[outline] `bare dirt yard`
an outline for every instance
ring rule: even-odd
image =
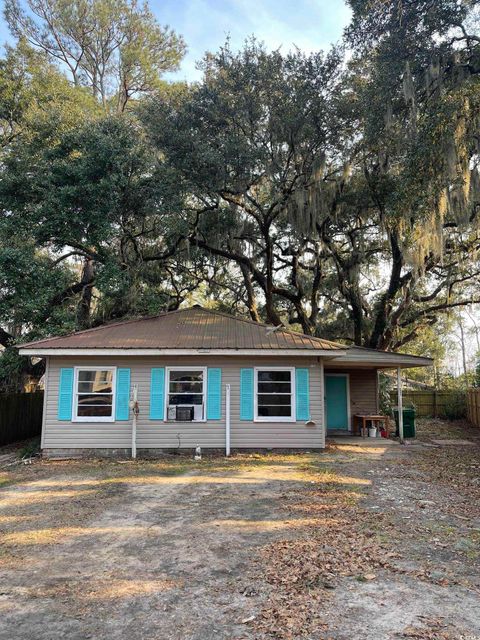
[[[205,458],[199,463],[178,455],[153,461],[37,461],[30,465],[12,464],[6,451],[0,451],[0,640],[104,640],[137,640],[346,639],[480,639],[480,432],[466,424],[424,420],[415,445],[386,445],[380,439],[367,448],[359,438],[353,445],[332,443],[325,452],[284,455],[238,455],[229,459]]]

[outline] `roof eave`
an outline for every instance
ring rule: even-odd
[[[335,360],[335,365],[341,365],[350,366],[354,365],[359,366],[366,365],[380,369],[403,368],[411,368],[433,366],[434,364],[434,360],[430,358],[407,356],[403,356],[400,354],[388,354],[395,357],[384,357],[366,356],[362,358],[352,357],[347,353],[346,356],[342,356]]]
[[[207,356],[286,356],[293,357],[297,356],[320,357],[335,357],[346,355],[347,351],[338,349],[302,349],[296,348],[284,349],[184,349],[106,348],[38,348],[25,346],[19,348],[20,355],[41,357],[50,356],[198,356],[202,355]]]
[[[386,363],[378,366],[377,369],[398,369],[396,368],[405,369],[409,369],[423,367],[427,367],[434,366],[434,362],[429,359],[422,359],[422,361],[407,361],[399,363],[400,362],[392,363]]]

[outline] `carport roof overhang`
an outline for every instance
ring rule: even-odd
[[[433,366],[435,361],[432,358],[377,350],[360,347],[349,347],[345,354],[336,354],[330,359],[327,365],[342,368],[371,368],[384,369],[399,368],[403,369],[420,367]]]

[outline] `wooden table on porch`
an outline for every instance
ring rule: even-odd
[[[376,425],[383,422],[386,433],[388,439],[389,435],[389,417],[384,415],[356,414],[353,421],[353,435],[361,434],[364,439],[366,436],[367,422],[371,421],[372,425]]]

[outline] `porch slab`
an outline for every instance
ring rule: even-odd
[[[400,446],[399,442],[397,441],[386,438],[372,438],[368,437],[364,438],[357,436],[327,436],[326,443],[333,443],[341,445],[355,445],[361,447],[381,447]]]
[[[460,439],[432,439],[432,443],[441,446],[477,446],[477,443],[468,440]]]

